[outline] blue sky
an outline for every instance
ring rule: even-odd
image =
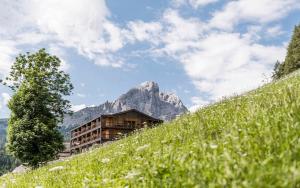
[[[114,0],[107,1],[103,0],[46,0],[42,1],[30,0],[18,1],[0,0],[0,78],[4,78],[9,73],[9,68],[17,55],[28,51],[33,53],[40,48],[46,48],[50,53],[59,56],[63,61],[62,69],[69,73],[75,88],[73,94],[70,98],[74,111],[87,106],[98,105],[106,101],[112,101],[129,89],[145,81],[151,80],[157,82],[160,86],[161,91],[175,92],[187,107],[193,110],[199,107],[218,100],[223,97],[253,89],[269,80],[275,61],[284,59],[287,45],[290,39],[292,31],[295,25],[300,23],[300,2],[296,0],[239,0],[235,1],[207,0],[131,0],[124,1]],[[6,106],[8,100],[13,93],[4,87],[0,85],[0,118],[9,116],[9,111]]]

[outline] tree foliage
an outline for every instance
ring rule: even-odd
[[[61,62],[58,57],[48,54],[45,49],[41,49],[36,53],[32,54],[28,53],[19,55],[16,60],[11,69],[10,75],[6,79],[6,83],[15,93],[7,105],[11,111],[11,115],[9,120],[7,142],[7,148],[10,154],[19,159],[22,163],[27,163],[31,166],[35,167],[44,162],[54,159],[59,152],[63,149],[63,137],[58,130],[57,124],[63,120],[63,115],[70,112],[70,102],[62,97],[70,95],[73,88],[69,75],[59,69]]]
[[[275,64],[273,77],[274,79],[278,79],[285,75],[286,75],[300,68],[300,25],[299,25],[295,27],[292,38],[289,44],[286,57],[284,62],[280,63],[278,62]]]

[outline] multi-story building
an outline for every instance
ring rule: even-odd
[[[96,144],[101,144],[105,142],[115,140],[137,129],[147,127],[151,127],[156,124],[164,122],[162,120],[154,118],[139,111],[134,109],[129,110],[113,114],[109,114],[101,115],[97,118],[82,125],[72,130],[71,131],[71,135],[70,150],[71,154],[78,153],[88,149],[92,146]]]

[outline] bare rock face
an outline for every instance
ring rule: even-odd
[[[105,102],[105,103],[95,107],[89,107],[76,112],[72,116],[66,115],[63,124],[61,125],[63,129],[70,129],[83,123],[90,120],[94,119],[102,114],[113,113],[131,109],[136,109],[149,115],[163,120],[168,121],[173,119],[177,116],[187,112],[187,108],[183,104],[179,97],[172,93],[162,93],[159,91],[159,87],[157,83],[151,81],[147,81],[136,87],[131,89],[126,93],[120,96],[119,98],[112,102]]]

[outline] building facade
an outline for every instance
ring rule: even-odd
[[[151,127],[158,123],[162,123],[163,121],[159,119],[154,118],[139,111],[134,109],[129,110],[118,113],[102,115],[97,118],[78,127],[72,130],[71,129],[70,154],[79,153],[88,149],[92,146],[96,144],[101,144],[108,141],[112,141],[118,139],[123,136],[137,129],[140,129],[146,127]]]

